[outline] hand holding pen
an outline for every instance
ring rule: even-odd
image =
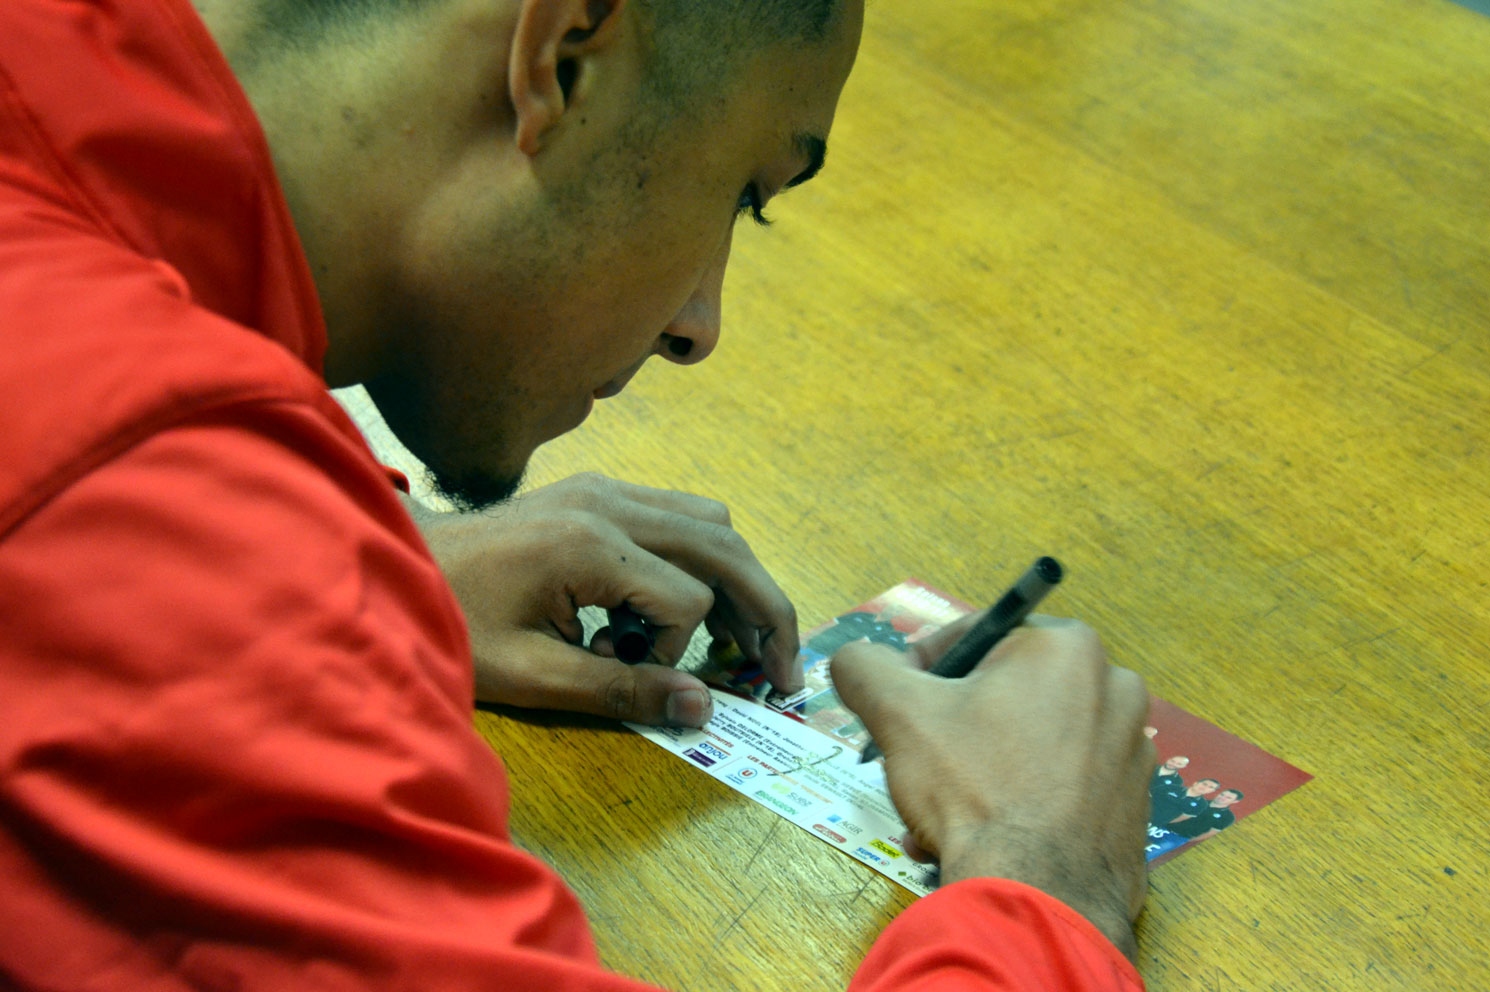
[[[1086,917],[1131,957],[1135,950],[1132,927],[1146,894],[1145,852],[1149,779],[1155,766],[1154,744],[1144,735],[1149,696],[1140,676],[1109,664],[1101,641],[1089,627],[1076,621],[1033,615],[998,638],[991,652],[978,652],[972,669],[957,679],[933,676],[937,648],[954,634],[917,642],[909,653],[858,641],[836,652],[831,665],[838,695],[886,749],[885,777],[893,803],[907,827],[906,848],[939,859],[943,884],[979,877],[1010,879],[1044,890]]]
[[[1041,557],[990,610],[931,667],[930,674],[947,679],[963,679],[1008,634],[1023,622],[1044,597],[1063,577],[1063,570],[1055,558]],[[865,763],[883,756],[878,746],[871,740],[861,755],[860,762]]]

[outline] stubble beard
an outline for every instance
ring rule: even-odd
[[[433,402],[420,384],[422,377],[416,369],[403,369],[404,375],[385,376],[364,385],[394,436],[425,466],[424,482],[460,512],[477,513],[512,499],[522,484],[525,464],[510,473],[487,467],[471,438],[481,438],[480,449],[498,456],[491,461],[501,461],[500,454],[509,448],[501,431],[442,416],[454,409],[470,409],[476,404],[445,396],[442,402]]]
[[[436,424],[431,417],[431,406],[413,390],[382,384],[385,388],[369,391],[393,432],[424,465],[426,483],[460,512],[477,513],[512,499],[523,483],[523,469],[508,474],[481,465],[470,448],[458,440],[469,433],[482,435],[488,448],[504,449],[506,445],[491,431],[477,431],[466,425]]]
[[[478,468],[442,469],[426,464],[426,482],[442,497],[462,513],[478,513],[504,503],[513,497],[521,487],[523,475],[509,476],[490,473]]]

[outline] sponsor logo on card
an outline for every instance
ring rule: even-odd
[[[715,764],[716,759],[703,753],[699,750],[695,748],[691,748],[683,752],[683,756],[706,768]]]
[[[887,859],[872,851],[865,847],[859,847],[854,852],[855,856],[859,857],[873,864],[884,865],[888,864]]]
[[[730,757],[729,753],[705,741],[702,741],[695,745],[694,749],[701,753],[710,757],[717,761],[725,761]]]
[[[902,852],[880,840],[876,839],[870,841],[870,846],[882,853],[892,860],[896,859],[902,856]]]
[[[796,808],[764,790],[759,790],[753,795],[757,800],[791,817],[796,816],[799,812]]]
[[[822,824],[815,824],[812,829],[826,837],[840,844],[847,844],[847,838]]]

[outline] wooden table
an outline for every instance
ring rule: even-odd
[[[539,452],[535,483],[585,469],[721,497],[811,626],[912,574],[975,602],[986,601],[1038,553],[1058,554],[1072,574],[1050,606],[1095,624],[1118,661],[1145,674],[1153,691],[1318,775],[1316,781],[1154,873],[1140,964],[1152,990],[1490,988],[1490,797],[1484,780],[1490,743],[1490,140],[1490,19],[1442,0],[1106,0],[874,0],[823,180],[781,201],[770,233],[740,229],[721,349],[696,370],[656,365],[579,433]],[[608,964],[680,990],[841,990],[874,935],[909,899],[900,889],[630,733],[595,721],[480,715],[480,726],[513,771],[516,836],[559,868],[586,901]]]

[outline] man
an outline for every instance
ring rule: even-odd
[[[0,975],[15,988],[640,988],[598,967],[582,910],[554,873],[510,844],[504,771],[469,725],[471,696],[698,726],[711,712],[703,686],[669,667],[699,624],[736,641],[781,690],[797,687],[795,619],[789,603],[712,501],[591,478],[562,483],[485,514],[413,519],[325,386],[364,382],[397,432],[454,495],[481,506],[511,494],[533,449],[618,392],[649,356],[688,365],[714,348],[732,223],[816,172],[862,25],[860,0],[199,0],[7,0],[0,8],[0,438],[0,707]],[[917,845],[940,857],[946,885],[888,927],[856,977],[856,987],[1138,987],[1131,925],[1143,901],[1144,786],[1154,766],[1141,679],[1107,665],[1099,642],[1081,625],[1042,618],[1015,632],[968,678],[951,684],[920,672],[961,632],[956,626],[901,653],[853,645],[834,658],[839,690],[884,747],[889,785]],[[575,609],[625,603],[659,627],[657,664],[627,668],[612,659],[605,636],[583,646]]]
[[[1196,815],[1205,809],[1209,802],[1208,798],[1219,786],[1215,779],[1200,779],[1177,794],[1167,794],[1151,798],[1151,824],[1171,829],[1169,825],[1178,818]]]
[[[1158,766],[1150,780],[1149,788],[1150,804],[1150,824],[1161,824],[1167,821],[1163,818],[1163,811],[1185,793],[1187,788],[1180,773],[1190,763],[1187,756],[1172,756]]]
[[[1166,825],[1166,829],[1190,840],[1204,840],[1235,823],[1235,815],[1229,808],[1244,797],[1242,791],[1235,789],[1226,789],[1216,793],[1207,804],[1193,813],[1180,816]]]
[[[1189,759],[1185,756],[1172,756],[1157,767],[1150,781],[1150,796],[1173,795],[1184,791],[1185,787],[1180,772],[1189,765]]]

